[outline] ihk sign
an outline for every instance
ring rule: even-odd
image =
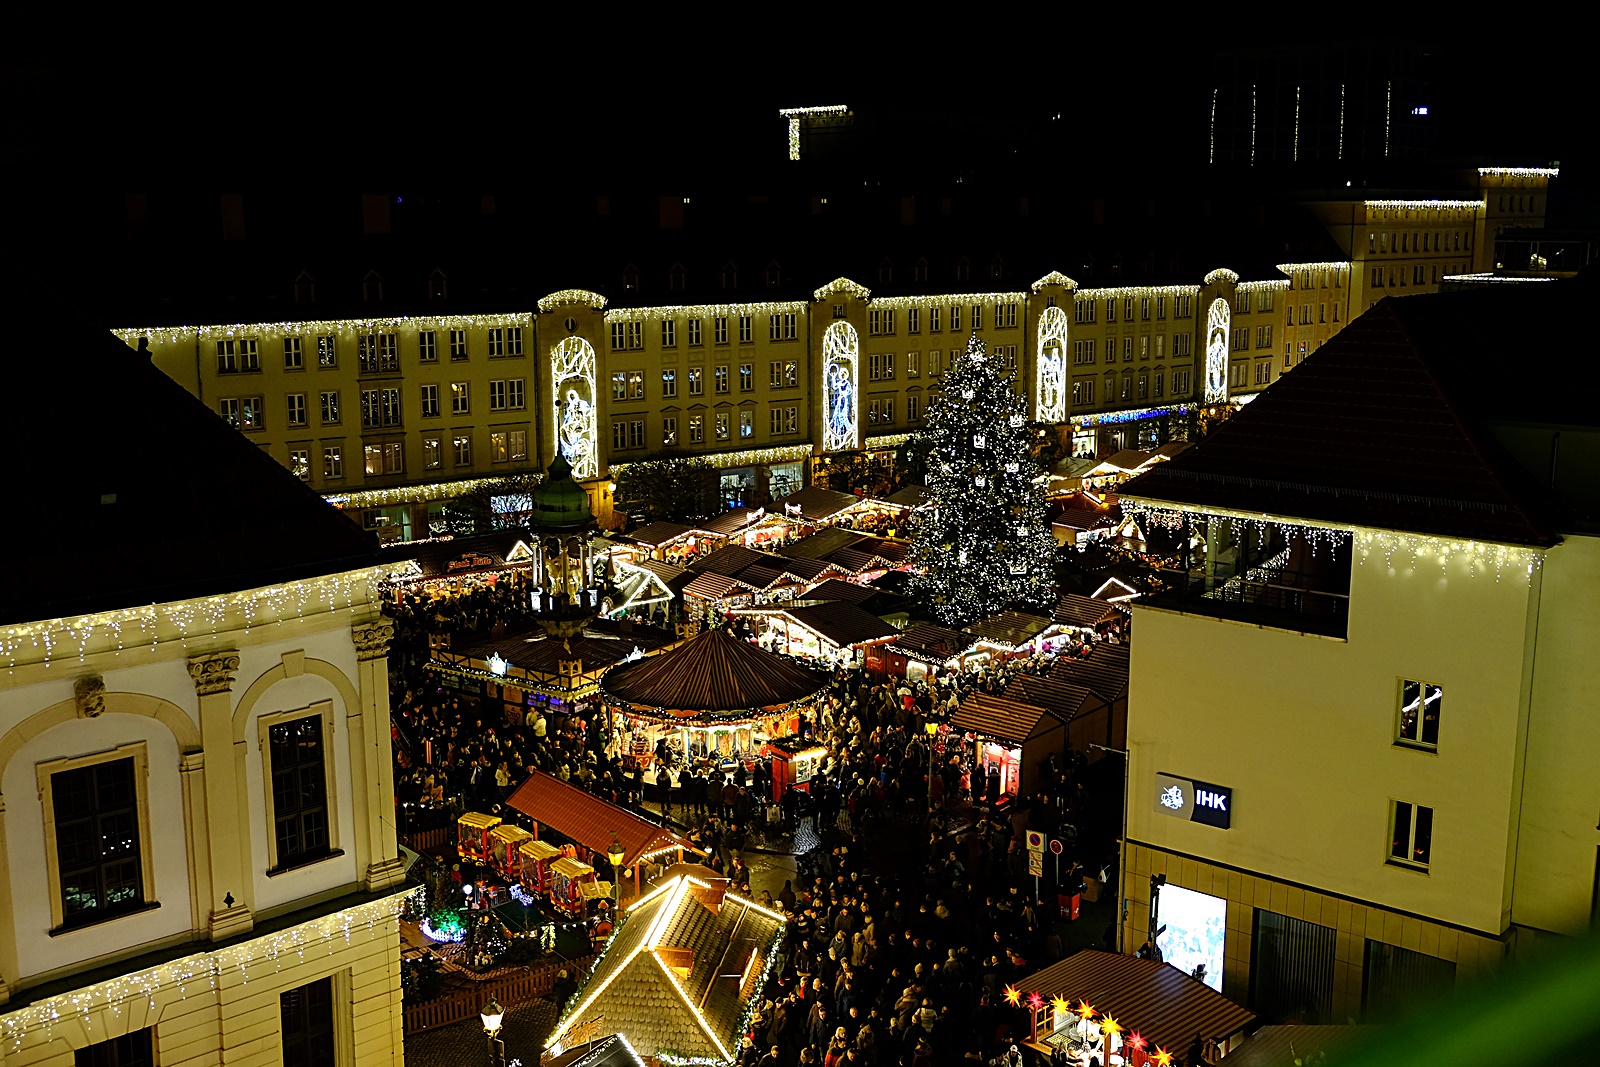
[[[1156,778],[1156,810],[1164,814],[1224,829],[1230,829],[1233,797],[1231,788],[1165,774],[1157,773]]]

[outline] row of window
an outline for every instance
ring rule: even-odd
[[[1308,304],[1298,305],[1298,323],[1296,315],[1296,306],[1291,304],[1286,307],[1285,325],[1289,327],[1313,324],[1312,305]],[[1341,323],[1340,303],[1317,303],[1314,323],[1325,324],[1330,321],[1330,307],[1331,309],[1331,322]],[[1268,348],[1270,347],[1270,332]]]
[[[975,331],[983,329],[984,305],[975,304],[970,306],[956,305],[944,306],[932,305],[927,308],[926,323],[929,334],[943,332],[946,320],[951,332],[962,332],[964,308],[967,315],[965,328]],[[897,334],[897,310],[890,308],[868,310],[868,333],[873,336],[886,336]],[[1017,324],[1017,302],[998,302],[993,305],[991,322],[994,328],[1015,328]],[[923,308],[907,307],[905,321],[908,334],[920,334],[923,327]],[[835,318],[843,317],[843,305],[835,307]]]
[[[360,390],[361,425],[365,429],[397,428],[403,425],[400,387],[382,387]],[[219,397],[218,410],[224,420],[237,429],[249,431],[265,429],[264,397],[258,396]],[[526,410],[526,379],[495,379],[488,383],[489,411],[496,412]],[[289,428],[309,425],[308,393],[285,394],[285,409]],[[318,395],[321,425],[338,425],[341,421],[341,395],[339,390],[326,390]],[[441,385],[430,383],[419,386],[421,417],[432,418],[441,416]],[[470,382],[449,382],[451,415],[471,414]]]
[[[615,402],[646,400],[645,372],[641,370],[617,370],[611,374],[611,398]],[[799,388],[799,363],[793,360],[782,360],[769,363],[769,387],[774,389]],[[704,396],[705,373],[703,367],[689,367],[682,372],[688,397]],[[661,399],[677,398],[680,373],[678,368],[666,368],[661,373]],[[730,365],[713,366],[712,375],[715,396],[730,393]],[[755,390],[754,363],[738,364],[739,392],[751,392]]]
[[[364,374],[395,373],[399,372],[399,335],[391,333],[357,335],[357,356],[360,372]],[[233,338],[216,341],[217,373],[224,374],[257,372],[261,370],[259,340],[254,338]],[[486,330],[486,353],[489,358],[518,357],[524,355],[522,327],[493,327]],[[324,368],[338,367],[338,339],[334,334],[315,337],[315,365]],[[305,366],[304,337],[288,336],[282,339],[284,368],[288,370],[302,370]],[[450,360],[459,362],[469,359],[468,332],[464,329],[447,330]],[[418,331],[419,363],[438,363],[437,331]]]
[[[1103,404],[1119,401],[1158,399],[1165,397],[1165,374],[1157,370],[1154,374],[1125,375],[1119,380],[1116,375],[1107,374],[1104,379],[1104,389],[1099,402]],[[1072,381],[1072,403],[1076,408],[1096,405],[1096,381],[1092,378],[1079,378]],[[1189,370],[1173,370],[1171,382],[1173,398],[1185,396],[1189,391],[1190,374]]]
[[[1437,264],[1412,264],[1409,273],[1409,285],[1437,285],[1440,278],[1459,272],[1460,267],[1453,263],[1442,268]],[[1396,287],[1405,287],[1408,283],[1408,271],[1404,265],[1397,268],[1372,267],[1371,284],[1373,288]],[[1336,307],[1334,321],[1338,321]]]
[[[1152,297],[1138,297],[1106,298],[1103,302],[1106,323],[1117,322],[1120,305],[1121,321],[1130,322],[1135,321],[1136,308],[1138,321],[1165,320],[1168,316],[1169,298],[1166,294]],[[1080,324],[1097,322],[1102,301],[1095,299],[1080,299],[1074,301],[1074,321]],[[1172,318],[1188,318],[1192,316],[1192,296],[1187,294],[1177,294],[1170,298]]]
[[[1118,363],[1118,352],[1122,361],[1129,362],[1134,361],[1136,348],[1138,360],[1146,360],[1151,358],[1164,359],[1167,355],[1167,336],[1162,334],[1121,337],[1107,338],[1104,348],[1104,362],[1109,363]],[[1086,365],[1095,363],[1099,347],[1097,338],[1073,341],[1073,364]],[[1185,357],[1192,355],[1192,334],[1181,333],[1172,336],[1172,356]],[[1235,330],[1235,341],[1240,331]]]
[[[684,437],[679,440],[680,417],[676,415],[662,415],[660,447],[670,448],[685,444],[701,444],[706,442],[708,429],[714,441],[726,442],[734,439],[734,415],[738,414],[737,433],[740,440],[752,438],[755,433],[755,410],[747,409],[736,413],[725,411],[712,413],[709,417],[703,414],[692,414],[683,418]],[[647,447],[646,420],[641,417],[612,420],[612,447],[614,451],[639,450]],[[800,434],[799,405],[780,405],[769,408],[769,432],[773,437]]]
[[[1417,679],[1401,679],[1395,726],[1395,745],[1432,752],[1437,750],[1442,709],[1442,686]],[[1389,862],[1416,869],[1426,869],[1431,861],[1431,844],[1434,816],[1432,807],[1396,800],[1391,802],[1391,834]]]
[[[1463,231],[1446,232],[1412,231],[1393,235],[1387,233],[1369,232],[1369,254],[1380,253],[1432,253],[1463,250]],[[1470,251],[1472,247],[1472,234],[1470,230],[1465,232],[1464,249]]]
[[[1248,361],[1240,361],[1229,365],[1229,387],[1234,388],[1249,387],[1252,383],[1252,363]],[[1269,385],[1272,379],[1272,361],[1268,359],[1254,361],[1253,384],[1259,386]]]
[[[446,452],[453,456],[453,467],[470,468],[474,464],[473,437],[470,430],[458,430],[449,437],[430,435],[421,437],[422,470],[443,470]],[[406,470],[404,441],[363,443],[363,471],[369,477],[404,474]],[[494,464],[525,461],[528,457],[528,431],[524,429],[494,429],[489,432],[489,462]],[[326,444],[321,447],[323,479],[339,479],[344,477],[345,456],[343,444]],[[311,480],[312,446],[305,444],[292,444],[289,449],[290,468],[300,479]]]
[[[1231,351],[1248,351],[1251,347],[1251,329],[1247,326],[1233,328],[1231,334],[1230,345]],[[1255,327],[1254,347],[1258,349],[1273,347],[1273,329],[1271,325]]]
[[[644,348],[644,324],[642,320],[613,321],[611,328],[611,346],[614,351],[637,350]],[[769,314],[769,341],[792,341],[798,339],[798,317],[795,312]],[[663,348],[676,348],[678,344],[678,320],[667,318],[660,321],[660,343]],[[699,347],[704,345],[703,319],[691,318],[686,321],[685,337],[688,347]],[[729,345],[729,316],[714,316],[713,321],[713,344],[721,346]],[[754,344],[754,316],[741,314],[738,318],[738,342],[742,345]]]

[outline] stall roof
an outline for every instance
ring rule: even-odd
[[[833,565],[825,561],[803,558],[779,557],[778,565],[782,567],[785,572],[803,581],[809,581],[814,580],[830,570],[838,570]]]
[[[910,508],[916,508],[922,505],[927,497],[927,488],[922,485],[908,485],[890,495],[887,499],[888,503]]]
[[[1058,601],[1052,613],[1053,621],[1060,625],[1081,628],[1092,628],[1102,623],[1116,620],[1122,616],[1122,612],[1104,600],[1073,594],[1065,594]]]
[[[821,560],[842,548],[847,548],[863,539],[864,535],[853,530],[840,527],[829,527],[815,532],[778,549],[778,554],[788,558]]]
[[[923,623],[909,628],[897,636],[888,646],[892,650],[919,660],[940,662],[960,654],[968,649],[972,642],[967,634],[931,623]]]
[[[738,576],[738,582],[754,589],[766,590],[792,576],[787,575],[781,570],[767,564],[759,564],[743,569]]]
[[[647,571],[654,575],[674,593],[678,593],[693,580],[694,575],[688,568],[666,562],[647,559],[628,564],[638,569]]]
[[[773,509],[783,508],[783,514],[814,522],[823,521],[859,503],[862,499],[852,494],[840,492],[814,485],[802,489],[774,502]]]
[[[603,677],[600,688],[608,697],[644,709],[660,709],[675,717],[748,715],[750,709],[780,707],[815,694],[827,685],[826,675],[767,652],[718,628],[704,632],[672,651],[641,661],[614,668]]]
[[[853,548],[843,548],[830,554],[828,561],[836,565],[842,570],[851,574],[859,574],[871,568],[875,557],[872,553],[859,551]]]
[[[559,674],[558,661],[581,659],[586,671],[594,671],[624,660],[637,648],[645,655],[675,641],[674,635],[655,627],[601,619],[589,623],[581,633],[569,639],[570,651],[536,625],[502,634],[472,637],[440,652],[446,655],[484,660],[497,653],[512,666],[535,673],[553,676]]]
[[[1253,1025],[1254,1014],[1169,964],[1091,949],[1079,952],[1015,984],[1021,989],[1039,992],[1048,999],[1059,996],[1074,1001],[1085,999],[1101,1013],[1111,1015],[1129,1030],[1142,1033],[1152,1050],[1158,1046],[1181,1056],[1197,1034],[1222,1043]]]
[[[875,596],[882,595],[883,591],[867,586],[837,578],[831,578],[803,592],[803,599],[813,601],[842,601],[860,606]]]
[[[893,636],[899,632],[895,627],[856,605],[841,601],[831,601],[823,603],[785,609],[782,614],[841,648],[870,642]]]
[[[721,574],[708,573],[699,575],[686,585],[683,590],[683,596],[714,601],[720,599],[732,590],[743,588],[738,580]]]
[[[659,547],[687,534],[692,532],[692,527],[665,521],[657,521],[638,528],[630,533],[622,535],[627,539],[652,548]]]
[[[518,528],[465,537],[447,537],[399,544],[384,549],[385,557],[397,559],[411,559],[416,562],[423,580],[477,573],[532,563],[537,557],[531,546],[534,542],[526,530]]]
[[[1086,688],[1044,676],[1020,673],[1013,676],[1003,695],[1008,700],[1040,707],[1066,723],[1089,708],[1104,706],[1104,701]]]
[[[1096,646],[1089,657],[1080,659],[1072,657],[1057,659],[1048,675],[1053,679],[1087,688],[1106,701],[1115,701],[1126,695],[1128,687],[1128,650],[1126,645],[1113,645],[1101,644]]]
[[[751,996],[760,991],[745,976],[760,976],[784,934],[784,918],[718,885],[682,875],[668,880],[630,906],[625,919],[575,995],[571,1007],[547,1039],[546,1048],[560,1044],[569,1030],[599,1016],[648,1057],[666,1053],[718,1063],[732,1063],[740,1053],[740,1023]]]
[[[1093,475],[1104,469],[1108,472],[1117,472],[1132,473],[1145,468],[1153,459],[1152,453],[1133,449],[1124,449],[1104,459],[1089,473]]]
[[[715,573],[730,576],[735,575],[745,568],[769,559],[769,555],[737,544],[728,544],[692,562],[689,568],[699,574]]]
[[[624,1034],[615,1033],[596,1041],[584,1043],[551,1060],[545,1067],[644,1067],[643,1062]]]
[[[950,724],[960,730],[975,733],[1020,745],[1038,732],[1042,721],[1047,720],[1046,729],[1061,722],[1041,707],[981,692],[974,692],[965,697],[950,718]]]
[[[702,851],[675,830],[658,825],[546,773],[538,772],[528,779],[512,793],[507,802],[513,808],[546,827],[598,854],[605,855],[610,848],[613,830],[624,851],[624,866],[631,866],[645,856],[662,849],[682,847],[685,851],[698,853]]]
[[[705,533],[716,536],[727,537],[744,530],[766,517],[765,509],[740,507],[698,524],[697,528]]]
[[[1052,620],[1048,617],[1011,611],[1004,611],[990,618],[970,624],[967,629],[975,637],[1012,648],[1019,647],[1049,628]]]

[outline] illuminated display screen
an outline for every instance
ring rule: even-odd
[[[1159,889],[1159,919],[1164,931],[1158,935],[1157,944],[1163,960],[1190,975],[1202,964],[1205,968],[1204,983],[1221,992],[1226,922],[1226,900],[1169,884]]]

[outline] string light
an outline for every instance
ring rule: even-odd
[[[1479,176],[1516,177],[1539,177],[1552,178],[1559,175],[1559,166],[1549,167],[1478,167]]]
[[[1239,275],[1230,269],[1224,268],[1217,268],[1207,273],[1204,278],[1204,284],[1208,286],[1221,283],[1236,284],[1239,280]]]
[[[1542,567],[1546,552],[1539,548],[1401,532],[1362,529],[1355,532],[1354,539],[1360,562],[1364,566],[1370,557],[1381,554],[1386,569],[1394,573],[1396,556],[1409,555],[1409,569],[1414,571],[1422,564],[1437,562],[1443,575],[1451,562],[1466,562],[1469,577],[1476,577],[1480,569],[1486,571],[1492,568],[1498,583],[1507,570],[1519,573],[1530,581],[1534,571]]]
[[[148,337],[152,344],[178,343],[197,337],[202,340],[231,338],[239,336],[272,335],[294,336],[348,333],[360,334],[384,332],[405,328],[424,330],[532,326],[533,316],[527,313],[490,313],[478,315],[403,316],[375,316],[365,318],[174,326],[146,328],[114,328],[110,332],[132,348],[141,337]]]
[[[1196,409],[1197,405],[1191,402],[1185,402],[1159,407],[1135,409],[1093,414],[1075,415],[1071,419],[1074,429],[1092,428],[1100,425],[1124,423],[1174,414],[1186,414]]]
[[[1075,280],[1057,271],[1051,271],[1031,284],[1031,291],[1036,294],[1040,293],[1045,287],[1055,285],[1074,290],[1078,284]]]
[[[1401,210],[1450,210],[1475,211],[1483,206],[1483,200],[1443,199],[1419,199],[1417,200],[1370,200],[1363,202],[1368,210],[1392,211]]]
[[[312,614],[353,609],[376,600],[379,583],[408,576],[415,568],[414,561],[406,560],[364,569],[232,593],[0,627],[0,656],[6,656],[12,674],[19,665],[42,664],[48,668],[64,645],[81,663],[87,656],[143,646],[153,653],[163,641],[171,643],[300,618]]]
[[[870,299],[872,291],[846,277],[841,276],[814,291],[813,299],[818,302],[826,300],[835,293],[841,292],[848,296],[864,300]]]
[[[1560,279],[1550,276],[1502,276],[1487,272],[1447,275],[1441,280],[1449,282],[1476,284],[1518,284],[1528,282],[1552,282]]]
[[[336,507],[351,508],[383,507],[407,503],[416,503],[460,497],[502,483],[502,478],[475,478],[391,488],[324,494],[324,499]]]
[[[789,159],[795,162],[801,158],[800,130],[802,117],[814,115],[829,115],[848,114],[849,110],[848,105],[829,105],[825,106],[779,109],[779,116],[787,119]]]
[[[805,314],[809,305],[802,301],[767,301],[747,303],[665,306],[634,308],[613,308],[604,315],[606,323],[621,323],[630,321],[671,319],[681,317],[692,318],[752,316],[759,314]]]
[[[859,372],[859,336],[849,321],[839,320],[829,326],[823,337],[824,391],[824,450],[829,451],[853,450],[858,447],[858,407],[857,384]]]
[[[571,336],[561,340],[551,351],[552,396],[559,416],[554,427],[554,443],[571,466],[573,479],[581,480],[598,476],[598,459],[596,441],[596,354],[591,344],[581,337]]]
[[[1073,296],[1080,301],[1107,298],[1178,296],[1195,296],[1199,291],[1200,286],[1190,285],[1168,285],[1166,286],[1136,286],[1078,289]]]
[[[1275,265],[1278,269],[1291,276],[1299,272],[1310,271],[1348,271],[1352,265],[1346,261],[1321,261],[1315,262],[1281,263]]]
[[[357,932],[364,932],[369,941],[382,937],[396,943],[399,936],[398,916],[418,886],[393,895],[375,900],[223,949],[198,953],[75,991],[40,1000],[0,1017],[3,1039],[15,1055],[31,1038],[49,1041],[56,1025],[71,1023],[89,1030],[95,1015],[109,1008],[117,1015],[134,1000],[144,999],[152,1020],[174,999],[187,999],[193,993],[214,993],[230,968],[237,968],[242,980],[248,984],[251,967],[270,963],[274,974],[304,958],[307,951],[332,956],[351,943]],[[204,990],[195,989],[204,981]]]
[[[960,306],[1017,303],[1026,300],[1027,294],[1019,292],[992,292],[988,293],[954,294],[939,296],[875,298],[870,301],[870,306],[875,309],[903,310],[937,304],[941,306],[956,305]]]
[[[693,459],[703,459],[720,469],[736,468],[746,466],[779,464],[800,461],[812,455],[813,445],[803,444],[695,455]],[[611,463],[609,469],[614,477],[632,467],[633,463]]]
[[[540,312],[547,313],[562,305],[571,304],[582,304],[596,310],[604,310],[607,305],[607,298],[591,291],[579,289],[566,289],[557,291],[539,299],[537,305]]]
[[[1287,290],[1290,286],[1290,279],[1278,279],[1274,280],[1240,282],[1235,289],[1239,293],[1250,293],[1263,290]]]
[[[1219,404],[1227,400],[1228,346],[1231,323],[1231,307],[1228,301],[1219,297],[1212,302],[1207,319],[1205,403],[1210,404]]]
[[[1067,374],[1065,361],[1068,336],[1068,318],[1061,307],[1049,306],[1041,313],[1037,328],[1036,350],[1038,354],[1036,373],[1036,418],[1043,423],[1059,423],[1067,418],[1066,387]]]
[[[909,441],[913,435],[909,433],[901,433],[869,437],[865,439],[864,448],[868,450],[885,450],[899,447]]]

